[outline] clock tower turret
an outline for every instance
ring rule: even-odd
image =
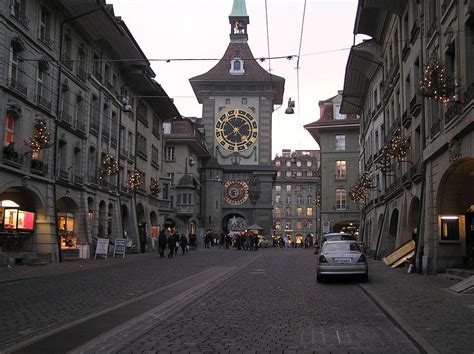
[[[285,79],[266,71],[254,57],[248,43],[248,34],[247,29],[250,22],[246,7],[245,0],[233,0],[233,7],[229,16],[230,30],[230,42],[221,60],[212,68],[207,73],[191,78],[190,82],[198,100],[202,105],[202,120],[205,136],[205,141],[212,155],[213,165],[217,164],[221,167],[222,175],[218,183],[209,179],[209,186],[203,186],[206,193],[203,197],[208,205],[202,216],[203,228],[215,228],[213,221],[220,218],[220,227],[217,231],[235,231],[235,228],[243,228],[252,224],[257,224],[264,229],[265,235],[270,235],[272,226],[272,183],[276,176],[272,163],[272,115],[275,105],[282,105]],[[202,173],[212,174],[205,164]]]

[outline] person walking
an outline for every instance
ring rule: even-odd
[[[161,230],[159,234],[158,241],[158,246],[160,257],[160,258],[164,258],[164,255],[167,244],[167,239],[166,234],[164,230]]]
[[[173,238],[175,242],[175,245],[174,254],[177,254],[178,252],[180,239],[179,235],[176,230],[173,233]]]
[[[230,249],[230,244],[231,246],[232,239],[229,233],[228,233],[225,238],[225,249],[228,250]]]
[[[173,234],[169,233],[169,235],[167,239],[167,244],[169,249],[168,258],[173,258],[173,254],[176,246],[176,242],[173,236]]]
[[[184,255],[187,251],[188,240],[187,239],[184,234],[181,234],[180,240],[179,243],[182,250],[182,255]]]

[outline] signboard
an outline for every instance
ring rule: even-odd
[[[35,214],[33,212],[21,211],[22,210],[18,211],[18,226],[17,224],[18,229],[29,230],[33,230],[34,226],[34,216]]]
[[[113,258],[115,258],[115,255],[118,254],[122,254],[124,259],[125,257],[126,248],[127,240],[125,239],[116,239],[115,242]]]
[[[157,226],[152,226],[150,229],[150,236],[155,240],[159,239],[158,238],[159,231],[159,227]]]
[[[18,210],[16,209],[5,209],[4,216],[4,228],[7,229],[16,229],[17,227],[17,216]]]
[[[16,209],[4,209],[4,218],[3,222],[4,226],[4,229],[17,230],[15,229],[22,230],[34,230],[34,219],[35,213]]]
[[[96,252],[95,253],[95,258],[97,258],[97,255],[104,255],[105,257],[106,260],[107,258],[109,242],[109,239],[99,238],[97,240]]]
[[[322,233],[325,234],[330,232],[330,221],[326,220],[327,221],[322,221]]]

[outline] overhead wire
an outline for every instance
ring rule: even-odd
[[[297,76],[297,94],[298,108],[301,106],[300,95],[300,64],[301,52],[302,44],[304,29],[305,18],[306,10],[307,0],[305,0],[304,3],[302,19],[300,35],[299,47],[298,51],[297,64],[296,70]],[[298,109],[297,108],[298,126],[300,126],[300,113],[301,109]],[[299,139],[298,142],[298,146],[301,150],[301,139]]]

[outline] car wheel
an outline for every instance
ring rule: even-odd
[[[363,283],[364,281],[364,283],[368,282],[368,273],[364,273],[366,274],[363,274],[361,279]]]
[[[319,283],[323,282],[324,278],[322,277],[324,276],[318,273],[317,275],[317,279],[316,279],[318,283]]]

